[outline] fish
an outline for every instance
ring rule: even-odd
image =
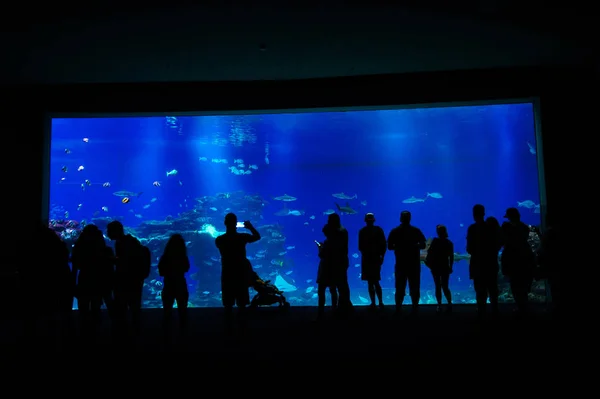
[[[132,192],[124,190],[122,191],[118,191],[113,193],[113,195],[120,197],[138,197],[142,195],[144,193],[142,192]]]
[[[429,191],[426,195],[426,198],[431,197],[429,198],[439,199],[443,198],[442,194],[441,194],[437,192],[429,193]]]
[[[296,201],[297,199],[298,198],[285,194],[284,195],[272,198],[275,200],[287,202]]]
[[[349,196],[347,195],[343,192],[339,193],[332,194],[333,197],[340,199],[350,200],[351,199],[355,199],[357,198],[357,194],[356,194],[353,196]]]
[[[419,203],[425,202],[425,199],[419,198],[417,198],[413,196],[411,196],[411,197],[402,201],[402,203],[408,204]]]
[[[527,146],[528,144],[529,151],[532,155],[536,155],[536,150],[534,146],[530,143],[527,140]]]
[[[529,209],[536,208],[534,207],[539,206],[534,202],[530,200],[526,200],[522,202],[517,201],[517,206]]]
[[[283,292],[292,292],[297,291],[297,287],[292,284],[291,284],[284,279],[281,275],[277,275],[275,279],[274,284],[277,288]]]
[[[130,198],[126,197],[123,197],[121,201],[124,204],[126,204],[130,202]]]
[[[67,171],[68,173],[68,168],[67,166],[63,166],[61,169],[62,171],[66,173]]]
[[[168,171],[166,173],[167,178],[169,176],[174,176],[178,174],[178,171],[176,169],[172,169],[174,170]]]
[[[351,207],[347,201],[346,206],[340,206],[339,204],[335,203],[336,206],[339,211],[344,214],[355,214],[358,212],[352,208]]]
[[[105,188],[107,188],[111,186],[110,182],[106,182],[101,185]]]
[[[305,214],[305,211],[301,210],[287,209],[289,208],[284,207],[284,208],[274,213],[274,215],[279,216],[301,216]]]

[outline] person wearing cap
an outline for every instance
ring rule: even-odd
[[[420,251],[426,248],[426,239],[421,230],[411,224],[411,213],[408,211],[402,211],[400,217],[400,225],[391,230],[387,241],[389,250],[394,251],[395,255],[395,294],[396,312],[401,311],[401,306],[404,300],[407,283],[409,287],[409,291],[411,298],[413,312],[417,311],[420,298],[420,288],[421,266]]]
[[[361,253],[361,279],[367,282],[369,295],[371,302],[371,308],[376,308],[375,295],[377,297],[380,309],[384,308],[382,293],[382,289],[380,284],[381,276],[381,268],[387,248],[387,244],[385,234],[381,227],[375,225],[375,217],[373,213],[367,213],[364,218],[366,225],[359,232],[358,246]]]
[[[512,207],[507,209],[504,216],[508,221],[504,222],[501,228],[504,247],[501,257],[501,267],[503,275],[509,278],[511,290],[516,306],[516,311],[520,314],[525,314],[528,309],[528,295],[532,286],[535,264],[535,257],[531,247],[528,241],[530,230],[529,226],[524,223],[520,220],[520,214],[517,208]]]

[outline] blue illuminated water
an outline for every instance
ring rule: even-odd
[[[50,218],[59,224],[69,220],[105,225],[108,220],[118,218],[159,257],[170,234],[184,231],[193,265],[187,277],[193,306],[220,306],[220,266],[213,236],[223,229],[223,216],[231,211],[259,226],[276,225],[262,229],[263,240],[248,246],[248,253],[259,276],[297,288],[285,294],[292,305],[316,305],[314,286],[318,261],[314,240],[321,240],[327,211],[347,204],[358,213],[341,217],[350,234],[350,280],[353,302],[359,306],[368,299],[366,284],[360,280],[360,258],[355,258],[358,231],[363,225],[364,212],[374,212],[378,223],[387,233],[398,224],[401,210],[412,211],[414,225],[433,238],[436,224],[446,224],[457,253],[464,254],[466,229],[472,221],[471,207],[478,202],[486,206],[487,215],[502,219],[505,209],[531,199],[538,207],[519,207],[524,223],[540,224],[538,166],[532,103],[504,105],[350,112],[272,114],[268,115],[68,119],[53,119],[52,129],[50,180]],[[474,296],[468,273],[468,260],[457,263],[450,281],[456,302],[472,303]],[[145,307],[160,307],[160,280],[154,268],[144,290]],[[382,279],[385,301],[393,303],[393,253],[389,253],[383,266]],[[433,284],[427,268],[422,269],[422,302],[433,303]],[[124,190],[142,195],[129,197],[127,203],[113,193]],[[67,229],[62,234],[70,243],[78,229]],[[297,198],[293,201],[276,200],[285,194]],[[346,200],[333,197],[340,193],[357,198]],[[413,196],[425,202],[402,203]],[[427,193],[440,193],[442,198],[427,197]],[[178,174],[166,176],[173,169]]]

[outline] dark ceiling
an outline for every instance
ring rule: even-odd
[[[368,6],[346,5],[340,1],[331,0],[324,6],[315,6],[310,2],[287,2],[283,5],[250,5],[248,1],[234,7],[234,2],[204,2],[202,6],[176,6],[176,1],[163,8],[145,4],[137,9],[108,3],[96,8],[87,5],[83,8],[44,6],[5,13],[0,41],[4,55],[0,68],[0,83],[148,82],[288,79],[500,67],[596,63],[596,50],[592,34],[593,2],[581,9],[578,2],[558,3],[552,10],[539,1],[460,1],[420,0],[418,6],[394,5],[372,1]]]

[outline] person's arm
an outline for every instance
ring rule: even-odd
[[[417,229],[418,235],[418,240],[417,245],[420,250],[424,250],[427,246],[427,240],[426,238],[420,229]]]
[[[391,251],[395,249],[395,240],[394,242],[395,236],[395,231],[393,228],[388,236],[387,243],[387,249]]]
[[[252,235],[248,235],[247,243],[252,243],[257,241],[261,239],[261,235],[260,234],[252,224],[250,221],[244,221],[244,227],[250,231]]]
[[[449,241],[449,270],[451,274],[453,272],[454,256],[454,246],[452,242],[453,241]]]
[[[382,260],[382,264],[386,253],[387,247],[387,243],[386,239],[385,234],[382,228],[379,228],[378,249],[379,254]]]
[[[466,242],[466,249],[467,253],[472,255],[473,249],[472,247],[473,243],[473,225],[469,226],[469,227],[467,231]]]

